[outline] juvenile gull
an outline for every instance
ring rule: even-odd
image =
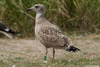
[[[10,38],[14,38],[10,35],[6,33],[9,33],[14,34],[21,35],[21,34],[10,29],[6,26],[0,21],[0,32],[4,34]]]
[[[67,51],[72,52],[70,51],[74,52],[79,51],[81,50],[73,46],[71,46],[71,42],[69,38],[63,34],[61,30],[56,26],[50,23],[45,17],[45,6],[41,4],[37,4],[32,7],[27,9],[26,11],[30,11],[31,10],[36,12],[35,27],[35,34],[37,38],[46,48],[46,52],[45,56],[47,56],[48,50],[47,49],[51,47],[53,48],[53,60],[54,58],[55,52],[55,48],[58,49],[65,49]]]

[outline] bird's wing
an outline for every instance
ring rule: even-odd
[[[49,26],[51,25],[47,26],[49,25],[41,27],[40,32],[38,33],[42,40],[46,42],[48,45],[48,43],[52,44],[56,46],[63,46],[61,47],[65,46],[68,46],[69,44],[69,39],[64,35],[63,34],[59,28],[53,25]]]
[[[16,34],[20,36],[21,34],[10,29],[6,26],[0,21],[0,30],[6,32],[7,33]]]
[[[5,30],[10,28],[6,27],[0,20],[0,30],[4,31]]]

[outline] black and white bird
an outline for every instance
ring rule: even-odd
[[[22,35],[21,34],[12,30],[6,26],[0,21],[0,32],[4,34],[10,38],[10,39],[14,38],[12,36],[7,33],[9,33],[18,35]]]

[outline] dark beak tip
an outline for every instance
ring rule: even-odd
[[[28,9],[25,10],[28,11],[33,10],[31,9],[28,8]]]
[[[25,10],[28,11],[28,9]]]

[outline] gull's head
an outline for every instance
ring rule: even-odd
[[[27,9],[26,11],[31,11],[31,10],[36,12],[37,13],[44,13],[45,15],[45,6],[41,4],[37,4],[32,7]]]

